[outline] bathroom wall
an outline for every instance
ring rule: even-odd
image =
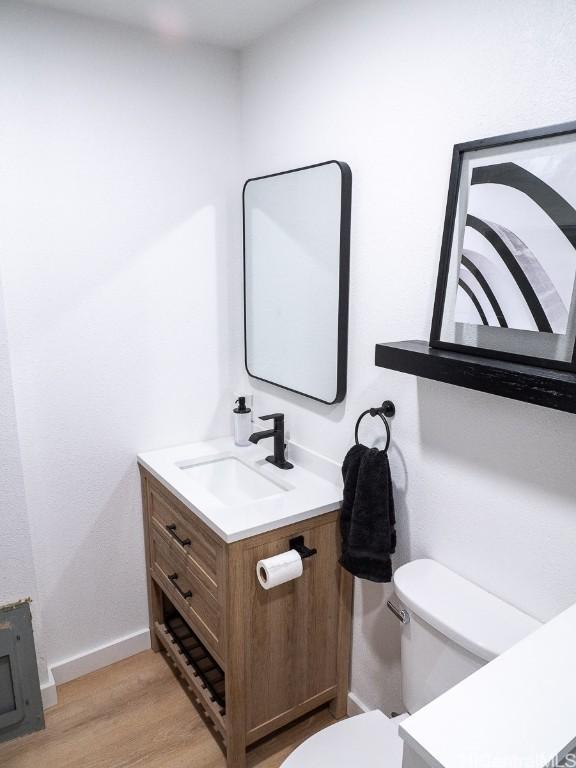
[[[452,147],[456,142],[575,119],[576,5],[570,0],[483,0],[388,0],[320,3],[246,51],[242,58],[242,176],[248,177],[334,158],[347,161],[353,170],[349,382],[346,403],[330,408],[252,380],[257,414],[285,410],[292,438],[340,461],[352,440],[355,420],[361,411],[390,397],[397,405],[391,454],[396,490],[400,544],[396,565],[409,558],[432,557],[544,621],[576,600],[576,560],[572,552],[576,534],[576,417],[375,368],[373,364],[375,342],[428,337]],[[400,707],[398,625],[385,608],[389,587],[359,581],[356,586],[352,686],[353,694],[368,707],[381,707],[387,712]],[[379,431],[374,423],[363,432],[363,440],[370,443]]]
[[[430,555],[542,620],[576,600],[576,564],[571,547],[576,535],[575,417],[374,368],[374,342],[428,336],[452,143],[574,118],[576,6],[569,0],[439,0],[335,0],[317,5],[243,53],[240,73],[236,54],[5,0],[0,7],[0,258],[6,309],[0,312],[0,602],[39,592],[33,606],[42,655],[52,667],[124,637],[145,638],[146,614],[139,490],[134,457],[136,451],[230,432],[231,389],[248,383],[242,371],[241,252],[238,199],[241,178],[333,158],[348,160],[354,173],[349,385],[346,403],[331,408],[253,381],[256,413],[285,410],[292,437],[340,461],[350,444],[358,412],[389,397],[397,403],[392,458],[401,539],[396,562]],[[368,707],[400,709],[398,626],[384,607],[390,587],[357,583],[352,688],[357,698]],[[362,436],[369,443],[380,431],[371,423]],[[238,108],[243,132],[238,145]]]
[[[3,1],[0,12],[0,209],[2,213],[0,260],[4,283],[7,327],[23,473],[19,470],[13,415],[2,412],[2,469],[2,544],[5,536],[4,488],[10,500],[7,558],[0,563],[3,594],[5,573],[13,574],[12,596],[31,592],[30,543],[26,538],[22,486],[24,481],[42,613],[45,653],[59,680],[71,673],[65,661],[126,637],[132,651],[146,644],[147,617],[139,482],[135,452],[230,432],[230,312],[234,299],[227,277],[227,225],[231,195],[236,195],[238,64],[236,54],[208,46],[194,46],[108,23]],[[3,388],[8,385],[4,342],[0,359]],[[3,409],[11,407],[2,394]]]

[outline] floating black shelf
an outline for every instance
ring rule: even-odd
[[[576,414],[576,373],[548,369],[448,351],[432,349],[426,341],[412,340],[392,343],[376,344],[375,362],[377,366],[463,387]]]

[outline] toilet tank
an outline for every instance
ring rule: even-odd
[[[453,572],[444,566],[430,559],[422,559],[408,563],[397,570],[394,577],[394,587],[397,596],[408,611],[409,621],[402,626],[401,646],[403,702],[408,712],[412,713],[440,695],[539,627],[540,622]]]

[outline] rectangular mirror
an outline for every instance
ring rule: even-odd
[[[329,404],[343,401],[346,391],[351,193],[351,170],[345,162],[330,161],[324,163],[248,180],[243,190],[245,364],[250,376]]]

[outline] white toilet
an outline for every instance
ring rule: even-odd
[[[403,702],[408,713],[413,713],[494,658],[540,626],[539,622],[430,559],[422,559],[407,564],[398,569],[394,577],[395,593],[404,605],[400,608],[388,605],[402,622],[401,649]],[[369,768],[402,768],[403,743],[398,733],[398,723],[408,715],[389,719],[379,709],[338,722],[311,737],[293,752],[283,764],[282,768],[348,768],[353,765]]]

